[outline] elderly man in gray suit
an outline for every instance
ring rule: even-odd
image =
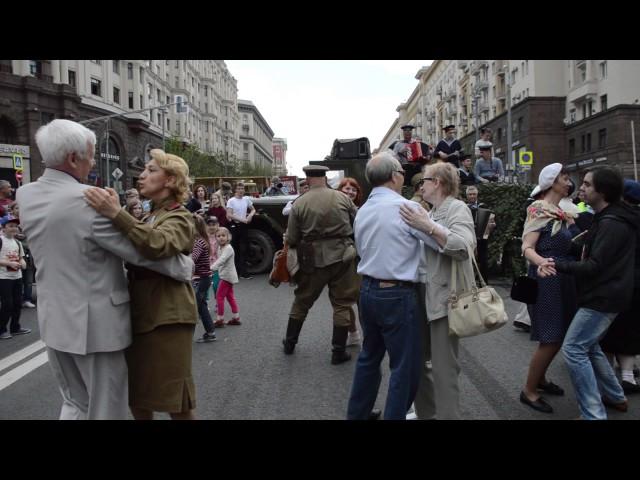
[[[36,141],[46,167],[44,174],[37,181],[19,188],[17,195],[23,229],[29,240],[37,268],[38,302],[38,318],[41,337],[47,347],[48,358],[64,399],[59,419],[126,419],[128,407],[127,367],[123,350],[132,343],[128,287],[122,260],[151,269],[180,281],[190,281],[193,263],[189,257],[181,256],[159,262],[144,259],[121,233],[115,229],[109,219],[100,215],[86,203],[82,192],[89,186],[82,184],[95,164],[94,159],[96,137],[92,131],[79,124],[68,120],[57,119],[37,130]]]

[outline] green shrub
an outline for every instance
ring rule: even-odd
[[[534,185],[491,183],[483,183],[478,186],[480,203],[484,203],[485,207],[493,211],[496,217],[496,227],[489,239],[488,250],[488,256],[489,268],[494,272],[498,272],[503,275],[521,275],[525,270],[525,262],[520,252],[520,240],[526,215],[524,207],[527,199]]]

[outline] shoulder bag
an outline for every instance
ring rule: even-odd
[[[480,272],[471,248],[467,247],[470,259],[464,261],[472,261],[473,266],[481,281],[481,288],[477,286],[474,278],[471,282],[472,286],[470,291],[465,291],[458,293],[456,287],[457,261],[452,260],[452,267],[450,289],[450,295],[448,301],[448,312],[449,334],[462,338],[477,335],[495,330],[507,323],[508,319],[502,299],[492,287],[487,286]]]
[[[513,300],[527,304],[535,304],[537,300],[538,288],[538,284],[537,279],[526,276],[519,276],[514,279],[511,290],[510,295]]]

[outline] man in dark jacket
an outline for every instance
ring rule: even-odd
[[[575,274],[578,284],[578,299],[579,309],[574,317],[563,342],[562,351],[568,366],[582,418],[587,419],[607,419],[603,404],[620,411],[626,411],[628,407],[624,392],[598,342],[603,336],[617,315],[631,304],[634,282],[634,273],[636,232],[640,225],[640,218],[631,208],[621,203],[623,188],[623,178],[617,170],[607,167],[588,171],[580,188],[587,202],[596,211],[584,248],[581,261],[557,260],[555,266],[556,271]],[[538,273],[545,277],[549,272],[540,266]]]

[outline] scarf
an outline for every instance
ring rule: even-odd
[[[527,215],[522,236],[523,240],[525,235],[531,232],[540,230],[546,226],[551,221],[553,221],[551,236],[559,232],[568,218],[576,218],[576,214],[572,213],[566,212],[557,206],[544,200],[540,200],[532,203],[527,209]]]

